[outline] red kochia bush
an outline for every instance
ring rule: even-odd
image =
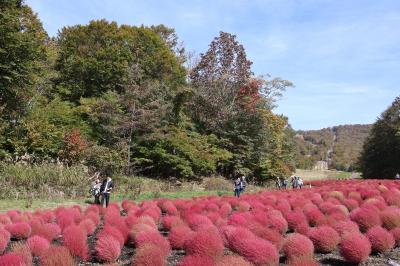
[[[359,229],[358,224],[352,221],[339,221],[333,225],[333,227],[339,234],[342,238],[345,234],[350,233],[355,233],[359,232]]]
[[[125,240],[121,232],[116,228],[108,225],[109,226],[104,226],[104,227],[97,235],[98,238],[100,238],[103,236],[107,236],[109,235],[119,242],[121,248],[124,246]]]
[[[399,227],[400,225],[400,210],[396,208],[397,209],[388,208],[380,213],[380,216],[382,221],[383,227],[384,227],[388,230],[390,230],[396,227]]]
[[[0,266],[20,266],[25,265],[23,258],[18,254],[13,252],[11,252],[4,255],[0,256]]]
[[[238,253],[257,266],[260,265],[273,266],[278,265],[279,261],[279,254],[276,248],[273,244],[268,241],[258,238],[249,238],[251,239],[246,239],[242,241],[242,246]]]
[[[390,231],[390,232],[393,236],[395,240],[396,244],[396,246],[399,246],[400,244],[400,227],[397,227],[391,230]]]
[[[205,216],[197,214],[189,214],[186,219],[187,222],[191,229],[196,230],[201,226],[204,225],[213,225],[213,224],[209,218]]]
[[[85,230],[87,236],[89,236],[93,234],[96,228],[96,226],[94,222],[91,219],[87,218],[83,220],[79,223],[79,225],[80,227]]]
[[[162,222],[164,230],[165,229],[169,231],[174,227],[177,226],[181,226],[185,224],[179,216],[164,216]]]
[[[210,266],[214,266],[216,265],[214,261],[209,257],[205,256],[193,255],[187,255],[176,265],[179,266],[206,266],[204,265]]]
[[[33,262],[32,261],[33,259],[32,254],[27,244],[25,243],[19,242],[12,244],[12,252],[13,252],[19,255],[23,260],[25,266],[32,266]]]
[[[141,266],[162,266],[166,265],[166,261],[167,255],[164,250],[163,250],[159,247],[157,245],[151,244],[145,244],[136,250],[136,251],[132,265]]]
[[[254,234],[261,238],[271,242],[271,243],[275,245],[275,246],[279,251],[282,247],[283,243],[283,236],[277,231],[272,229],[261,227],[257,227],[259,228],[255,228],[252,230]]]
[[[119,242],[113,236],[109,235],[104,235],[100,237],[99,237],[96,243],[96,247],[95,248],[97,255],[97,257],[100,261],[105,262],[111,263],[116,261],[120,255],[121,253],[121,246]]]
[[[5,238],[4,236],[0,235],[0,254],[4,254],[3,253],[7,247],[8,245],[9,239]]]
[[[340,237],[338,233],[331,227],[327,226],[322,226],[311,229],[309,232],[308,235],[309,239],[310,238],[314,245],[316,251],[323,253],[328,253],[334,251],[340,241]]]
[[[224,235],[226,238],[229,248],[234,251],[238,253],[243,249],[243,241],[247,239],[252,239],[256,237],[251,231],[245,228],[240,227],[234,228],[227,227],[227,230],[224,231]]]
[[[293,230],[295,230],[295,229],[299,224],[306,223],[308,222],[306,216],[300,211],[293,211],[288,213],[287,213],[285,217],[288,223],[289,228]]]
[[[39,232],[38,232],[35,234],[45,238],[50,242],[60,236],[61,232],[61,228],[56,224],[50,223],[48,223],[43,225]]]
[[[188,255],[193,255],[206,256],[215,259],[222,256],[224,251],[224,246],[221,237],[217,234],[210,233],[206,231],[199,231],[190,239],[185,243],[185,250]]]
[[[242,257],[237,255],[225,255],[227,256],[223,256],[218,262],[217,260],[216,266],[252,266],[253,264],[246,260]]]
[[[375,226],[381,225],[381,220],[378,212],[373,210],[369,208],[358,208],[354,210],[350,213],[350,217],[352,221],[356,222],[359,226],[359,227],[362,232],[366,232],[369,228],[371,228]]]
[[[29,224],[25,222],[16,222],[18,223],[6,225],[6,230],[8,230],[12,236],[13,237],[17,239],[25,239],[29,237],[31,233],[31,228]]]
[[[0,237],[2,237],[8,241],[10,240],[11,235],[8,231],[3,228],[0,228]]]
[[[158,247],[167,255],[170,251],[170,245],[168,241],[157,231],[144,231],[146,232],[141,232],[136,235],[135,242],[135,246],[139,248],[144,245],[148,244],[152,244],[157,246]]]
[[[184,243],[194,235],[194,231],[192,231],[189,227],[185,226],[179,226],[171,229],[170,233],[169,231],[168,239],[173,249],[183,249],[184,247]]]
[[[52,246],[40,257],[41,265],[42,266],[72,266],[76,265],[75,261],[74,260],[66,247],[62,246]]]
[[[371,252],[371,245],[367,237],[360,233],[347,233],[343,238],[339,245],[340,249],[340,253],[343,258],[347,261],[353,263],[358,263],[365,262],[368,258],[368,257]]]
[[[318,266],[320,265],[319,262],[312,258],[305,258],[299,257],[301,258],[297,258],[289,260],[286,265],[289,266]]]
[[[42,237],[38,236],[33,236],[29,238],[28,237],[27,243],[31,251],[34,256],[40,256],[49,248],[50,244],[48,240]]]
[[[86,261],[89,259],[89,249],[87,243],[87,236],[85,231],[81,227],[74,225],[72,225],[64,229],[63,236],[63,243],[65,247],[67,247],[70,252],[73,256],[79,257]]]
[[[294,234],[291,234],[286,238],[284,242],[283,249],[284,253],[288,259],[291,259],[299,257],[312,257],[314,253],[314,247],[312,241],[307,237],[303,235],[296,233],[292,233]]]
[[[378,226],[370,228],[367,232],[367,236],[371,244],[373,252],[382,253],[386,252],[390,250],[394,247],[395,243],[395,240],[392,234],[391,234],[385,229],[379,226]]]

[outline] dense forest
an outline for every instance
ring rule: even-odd
[[[333,169],[345,171],[353,171],[358,169],[358,160],[365,140],[371,132],[371,125],[342,125],[330,128],[326,128],[319,130],[301,131],[297,131],[295,137],[295,141],[297,149],[296,164],[297,168],[308,169],[312,169],[317,161],[327,161],[329,169]]]
[[[261,183],[272,177],[290,174],[295,168],[295,148],[292,131],[286,117],[272,113],[276,101],[285,89],[292,86],[291,82],[279,78],[259,77],[252,72],[252,63],[246,56],[245,50],[234,35],[222,31],[210,44],[208,50],[195,59],[189,58],[174,29],[163,25],[143,26],[122,25],[104,20],[94,20],[85,25],[64,26],[55,37],[49,37],[36,14],[22,0],[0,1],[0,158],[3,164],[19,164],[36,165],[57,163],[69,167],[82,164],[92,171],[110,171],[127,175],[139,175],[163,178],[171,177],[189,179],[204,176],[219,175],[231,177],[239,173],[247,174],[252,180]]]

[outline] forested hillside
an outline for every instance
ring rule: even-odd
[[[356,169],[359,156],[365,140],[368,136],[371,129],[371,125],[342,125],[330,128],[320,129],[322,130],[297,131],[295,137],[295,141],[297,149],[297,156],[296,167],[304,169],[312,169],[317,161],[328,161],[328,168],[339,170],[348,171],[352,171]]]
[[[294,168],[294,148],[292,135],[286,118],[272,112],[276,100],[285,89],[292,86],[291,82],[278,78],[265,78],[255,76],[251,68],[252,62],[248,59],[244,48],[233,35],[223,32],[212,41],[207,51],[200,55],[195,65],[188,68],[186,53],[174,29],[163,25],[145,26],[122,25],[104,20],[93,20],[84,25],[70,25],[61,29],[56,37],[50,39],[37,16],[22,0],[1,1],[0,30],[0,158],[3,164],[18,164],[37,165],[57,162],[65,166],[84,165],[91,171],[110,171],[127,175],[141,175],[155,177],[191,178],[214,175],[232,176],[241,173],[260,183],[274,176],[289,175]]]

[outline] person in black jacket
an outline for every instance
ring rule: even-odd
[[[110,195],[113,188],[113,182],[111,177],[110,175],[105,179],[104,179],[100,188],[100,192],[102,196],[101,202],[101,206],[105,205],[104,204],[104,200],[106,203],[106,207],[108,207],[110,198]]]

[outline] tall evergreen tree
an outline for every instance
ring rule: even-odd
[[[360,160],[360,169],[364,178],[393,178],[396,174],[400,172],[400,96],[397,97],[389,108],[383,112],[373,126],[371,132],[364,145]]]

